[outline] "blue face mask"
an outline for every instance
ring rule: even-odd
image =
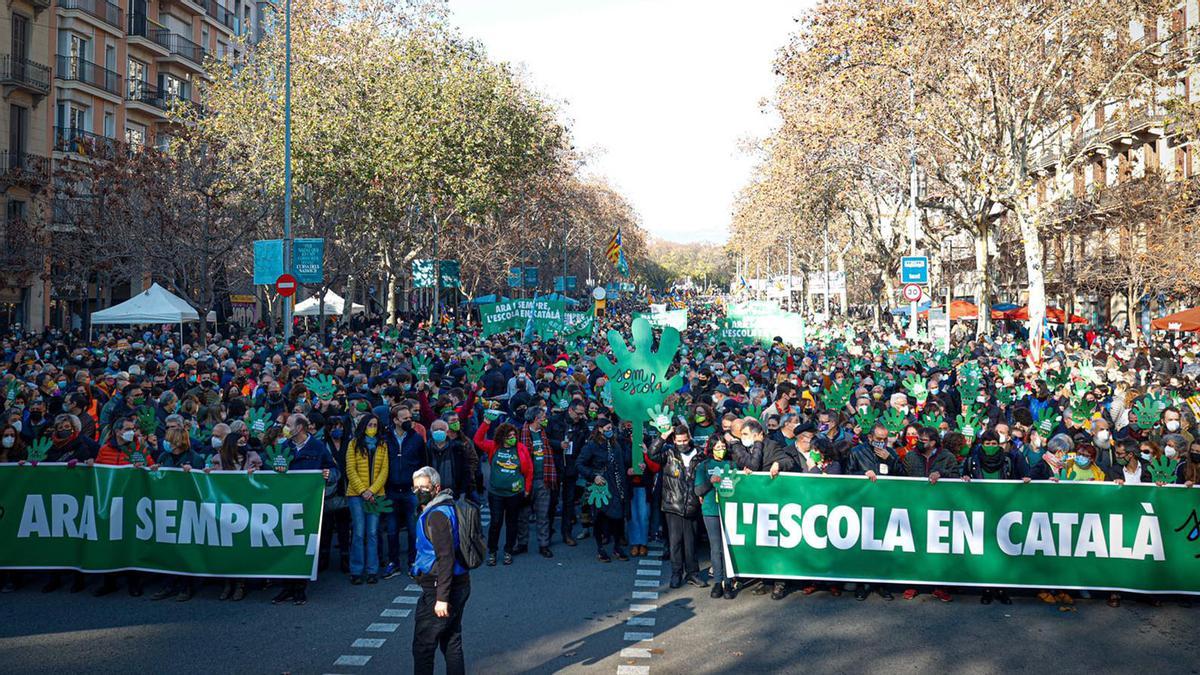
[[[343,432],[341,428],[336,428],[331,431],[331,437],[336,440],[342,439]]]
[[[614,433],[614,432],[611,428],[603,431],[602,433],[605,438],[612,438]]]
[[[431,437],[434,442],[441,443],[445,441],[447,436],[447,431],[438,429],[431,432]]]
[[[1075,458],[1075,465],[1081,468],[1086,468],[1090,466],[1091,458],[1084,455],[1077,455]]]

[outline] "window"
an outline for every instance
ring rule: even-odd
[[[131,100],[144,100],[147,80],[146,71],[146,64],[131,58],[127,62],[128,90],[128,95]]]
[[[12,32],[11,39],[11,53],[14,58],[21,59],[27,58],[28,54],[29,19],[21,14],[13,13],[11,17]]]
[[[57,112],[57,126],[71,129],[79,131],[91,131],[91,117],[89,109],[74,103],[64,102],[59,102]]]
[[[8,221],[18,221],[22,219],[26,216],[26,202],[19,200],[8,200],[6,207],[6,216]]]
[[[104,136],[108,138],[114,138],[116,134],[115,121],[115,117],[114,113],[110,111],[106,111],[104,114]]]
[[[10,153],[18,156],[24,154],[27,146],[27,142],[29,113],[28,109],[22,106],[13,104],[10,108],[9,130],[10,134],[9,143],[9,147]]]
[[[110,43],[105,49],[105,68],[110,71],[115,72],[117,68],[116,55],[116,47]]]
[[[186,100],[190,99],[190,87],[188,81],[163,72],[160,76],[160,87],[164,97],[174,99],[181,99]]]
[[[201,40],[200,45],[201,49],[206,51],[209,49],[210,39],[210,34],[209,29],[206,25],[202,26]]]
[[[146,129],[143,125],[127,124],[125,131],[125,142],[135,150],[146,144]]]

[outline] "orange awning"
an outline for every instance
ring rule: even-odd
[[[1155,319],[1151,323],[1151,327],[1156,330],[1162,330],[1192,332],[1200,331],[1200,307],[1197,307]]]
[[[1066,324],[1066,313],[1061,309],[1054,307],[1046,307],[1046,321],[1050,323]],[[1029,318],[1028,306],[1024,306],[1004,313],[1003,319],[1021,321],[1027,321]],[[1077,324],[1083,324],[1087,323],[1087,319],[1073,313],[1070,317],[1070,323]]]
[[[951,320],[969,319],[978,319],[978,307],[972,303],[961,300],[953,300],[950,304],[950,316]],[[928,318],[928,310],[918,313],[919,318]]]

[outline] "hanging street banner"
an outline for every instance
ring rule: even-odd
[[[292,261],[292,273],[300,284],[319,285],[324,282],[324,238],[297,238],[293,240]]]
[[[761,301],[728,304],[725,319],[718,319],[716,330],[711,337],[714,342],[725,342],[731,345],[743,345],[755,342],[770,344],[777,337],[782,339],[784,343],[796,346],[803,346],[806,341],[806,329],[803,316],[797,313],[784,311],[774,302]]]
[[[723,476],[718,491],[729,576],[932,585],[1109,590],[1200,594],[1200,529],[1197,488],[1091,482],[942,481],[932,485],[925,479],[880,477],[876,483],[860,477],[782,474],[773,480],[766,474]]]
[[[320,471],[272,472],[185,472],[179,469],[149,470],[131,467],[84,467],[42,463],[37,466],[0,464],[0,569],[72,569],[92,573],[133,570],[196,576],[216,576],[315,579],[325,483]]]
[[[432,260],[414,260],[412,266],[413,288],[434,288],[436,275]],[[442,288],[457,288],[461,286],[460,275],[460,262],[453,260],[440,260],[440,284]]]
[[[688,322],[687,309],[682,310],[669,310],[647,313],[633,313],[632,318],[645,318],[653,328],[660,329],[669,326],[681,331],[687,330]]]
[[[273,285],[278,277],[284,273],[284,255],[283,240],[279,239],[255,241],[253,247],[254,256],[253,285]]]

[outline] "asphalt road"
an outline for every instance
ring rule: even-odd
[[[1025,594],[1009,606],[979,604],[977,594],[959,594],[947,605],[927,595],[888,603],[876,596],[858,603],[848,591],[837,599],[822,591],[808,597],[796,592],[779,601],[745,592],[733,601],[709,599],[708,589],[666,589],[667,564],[652,560],[599,563],[590,539],[573,549],[556,542],[554,560],[526,553],[511,565],[474,571],[464,636],[469,671],[478,673],[549,672],[646,673],[801,672],[860,673],[1044,671],[1197,673],[1196,631],[1200,611],[1171,601],[1159,609],[1128,600],[1123,608],[1111,609],[1100,599],[1079,601],[1074,612],[1062,612]],[[411,672],[411,599],[419,595],[402,575],[374,586],[351,586],[345,576],[333,573],[311,585],[307,606],[270,605],[275,589],[257,590],[240,603],[216,601],[220,588],[210,583],[192,602],[152,601],[149,597],[130,598],[123,591],[98,600],[89,594],[40,594],[40,579],[0,598],[0,673],[356,673]]]

